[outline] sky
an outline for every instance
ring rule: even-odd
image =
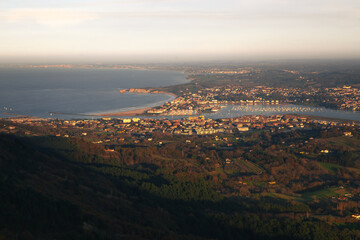
[[[322,58],[360,58],[360,0],[205,0],[60,0],[10,0],[12,1],[0,0],[0,62],[40,61],[110,61],[157,60],[169,61],[198,59],[203,60],[243,59]]]

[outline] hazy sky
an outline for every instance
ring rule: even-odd
[[[67,58],[72,59],[96,59],[94,60],[137,58],[153,56],[161,58],[185,59],[198,58],[210,59],[223,58],[285,58],[360,57],[360,0],[209,0],[115,0],[111,1],[81,0],[13,0],[9,1],[1,0],[0,5],[0,57],[2,61],[9,61],[34,58],[45,59]]]

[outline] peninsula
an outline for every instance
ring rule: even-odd
[[[163,94],[170,95],[176,98],[178,96],[173,93],[164,91],[161,91],[153,89],[137,88],[130,88],[128,89],[124,89],[120,90],[120,93],[131,93],[148,94]]]

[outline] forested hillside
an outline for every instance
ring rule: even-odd
[[[77,138],[69,139],[48,136],[38,137],[22,137],[11,135],[0,135],[0,170],[1,174],[0,185],[0,239],[358,239],[360,235],[359,225],[355,223],[351,224],[333,225],[305,214],[311,209],[305,204],[296,204],[290,201],[268,197],[252,198],[230,196],[219,191],[219,186],[210,178],[202,177],[201,173],[185,174],[176,174],[177,170],[185,168],[196,171],[192,164],[180,159],[173,159],[172,165],[161,168],[156,163],[160,159],[146,159],[146,161],[127,161],[133,156],[139,154],[135,148],[128,148],[115,152],[107,152],[102,145],[96,145]],[[151,156],[146,150],[142,150],[143,156]]]

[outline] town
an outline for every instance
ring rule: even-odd
[[[206,88],[194,92],[187,90],[178,92],[179,96],[163,105],[150,109],[145,112],[146,115],[174,116],[197,115],[204,113],[217,113],[224,105],[268,105],[291,104],[317,106],[325,107],[342,110],[358,111],[360,104],[360,89],[347,86],[332,88],[311,88],[307,89],[293,88],[279,88],[260,86],[249,88],[238,86],[230,86]],[[122,93],[169,94],[167,92],[149,89],[127,89],[119,91]]]
[[[49,129],[49,134],[65,137],[74,136],[85,136],[88,138],[102,132],[106,132],[114,136],[121,134],[127,134],[144,135],[152,133],[165,133],[179,135],[205,135],[221,133],[227,134],[238,133],[257,130],[268,130],[272,132],[279,131],[287,131],[301,129],[310,130],[314,127],[329,127],[342,126],[355,127],[360,126],[360,122],[347,122],[328,120],[319,120],[313,119],[299,115],[275,115],[267,116],[259,115],[257,116],[249,115],[235,118],[215,119],[205,119],[204,116],[197,116],[171,120],[164,118],[160,119],[144,118],[116,118],[104,117],[100,119],[92,120],[88,119],[70,120],[49,119],[11,118],[7,120],[7,127],[0,129],[0,132],[9,133],[21,133],[15,126],[30,126],[28,127],[40,126],[45,129]],[[22,131],[26,135],[31,135],[31,131]]]

